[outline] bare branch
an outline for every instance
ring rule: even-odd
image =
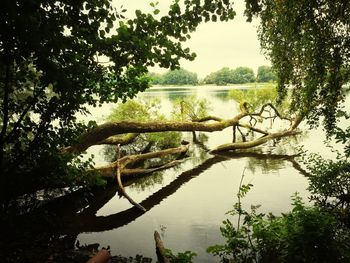
[[[86,149],[93,145],[99,144],[101,142],[112,136],[120,134],[131,133],[165,132],[166,131],[202,131],[209,132],[220,131],[228,127],[235,125],[239,120],[248,115],[245,113],[241,113],[231,119],[218,121],[214,123],[209,123],[186,121],[182,122],[174,121],[160,121],[138,122],[127,121],[115,122],[109,122],[101,125],[81,136],[79,143],[73,146],[64,148],[63,152],[72,152],[77,153]],[[216,118],[217,121],[220,118]]]
[[[200,118],[192,119],[193,122],[201,122],[212,121],[210,120],[219,122],[223,121],[223,119],[215,116],[210,116],[212,115]]]
[[[250,130],[256,132],[266,135],[270,134],[266,131],[262,130],[258,128],[256,128],[250,125],[246,124],[239,124],[238,122],[237,126],[245,128]]]
[[[245,142],[246,142],[246,137],[243,133],[241,129],[240,129],[238,125],[236,125],[236,128],[239,132],[242,138],[242,141]]]
[[[146,212],[146,209],[142,206],[133,200],[126,192],[122,184],[121,177],[120,165],[119,161],[120,153],[120,145],[118,145],[117,148],[117,160],[116,162],[117,164],[115,168],[116,168],[116,173],[117,181],[120,193],[132,204],[136,207],[143,211],[144,212]]]
[[[270,140],[299,134],[301,132],[294,130],[288,130],[286,131],[273,133],[248,142],[240,142],[224,144],[217,147],[212,150],[211,153],[215,153],[223,151],[228,151],[232,150],[245,149],[255,147],[263,144]]]

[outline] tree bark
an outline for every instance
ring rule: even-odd
[[[215,148],[210,151],[211,153],[215,153],[223,151],[237,150],[240,149],[246,149],[258,146],[263,144],[273,139],[275,139],[294,135],[298,134],[301,132],[294,130],[287,130],[287,131],[272,133],[268,135],[259,138],[251,141],[237,142],[224,144],[219,146]]]
[[[128,133],[145,133],[154,132],[177,131],[181,132],[192,131],[198,131],[209,132],[220,131],[228,127],[238,124],[239,120],[248,115],[245,113],[241,113],[231,119],[223,120],[219,118],[216,119],[221,120],[213,123],[206,123],[202,120],[196,121],[187,121],[183,122],[173,121],[160,121],[138,122],[129,121],[111,122],[106,123],[99,126],[82,136],[77,144],[73,146],[65,148],[65,151],[78,153],[90,147],[90,146],[99,144],[111,136]],[[214,120],[212,117],[204,121]]]
[[[158,167],[146,169],[140,168],[128,169],[126,166],[138,161],[145,160],[162,157],[169,155],[186,153],[189,148],[189,144],[174,148],[170,148],[165,150],[154,152],[147,153],[143,154],[125,156],[110,164],[103,166],[94,168],[92,171],[98,171],[102,178],[109,180],[115,180],[115,172],[118,168],[122,177],[125,176],[148,174],[155,171],[169,168],[178,164],[182,162],[182,160],[175,160],[162,165]]]
[[[220,131],[228,127],[233,127],[233,142],[218,146],[210,151],[210,153],[216,153],[226,151],[232,151],[251,148],[261,145],[271,140],[284,137],[298,134],[297,128],[303,118],[302,115],[297,115],[294,119],[282,115],[278,111],[272,104],[269,103],[262,106],[259,112],[249,112],[244,109],[234,117],[230,119],[224,119],[213,116],[209,116],[191,121],[160,121],[138,122],[131,121],[109,122],[101,125],[81,136],[78,144],[63,149],[63,152],[78,153],[85,150],[92,145],[105,144],[126,144],[130,143],[141,133],[174,131],[195,133],[196,131],[209,132]],[[95,168],[105,179],[115,179],[115,170],[119,171],[120,177],[137,176],[147,174],[174,166],[182,162],[181,160],[174,160],[156,167],[146,168],[140,168],[135,165],[131,169],[130,164],[135,164],[149,159],[161,157],[172,154],[185,153],[188,149],[189,145],[159,151],[127,156],[119,159],[115,162],[101,167]],[[277,132],[272,132],[256,127],[258,117],[266,120],[278,118],[282,120],[286,120],[290,122],[290,126],[283,131]],[[260,133],[262,136],[247,142],[246,133],[241,130],[243,128],[249,131],[247,134],[252,133]],[[237,129],[240,133],[243,141],[237,141],[236,134]],[[244,117],[250,117],[249,123],[241,123]],[[121,179],[117,178],[118,182],[122,190]],[[269,112],[269,116],[266,116],[265,112]],[[126,134],[123,137],[119,134]],[[255,119],[255,123],[251,122]]]
[[[160,236],[158,232],[159,231],[155,231],[154,233],[154,237],[156,246],[156,250],[158,261],[160,263],[170,263],[170,260],[166,257],[165,252],[165,247],[163,241],[162,241]]]
[[[107,138],[90,145],[88,144],[84,144],[84,143],[66,147],[61,150],[64,153],[79,153],[84,151],[88,148],[93,145],[104,145],[102,144],[111,145],[125,145],[133,142],[139,135],[139,133],[129,133],[123,136],[113,136],[107,137]]]
[[[132,121],[110,122],[101,125],[81,136],[79,141],[76,145],[64,148],[64,152],[78,153],[85,150],[93,145],[104,144],[127,144],[131,142],[141,133],[147,133],[173,131],[186,132],[196,132],[194,131],[211,132],[220,131],[228,127],[234,127],[239,130],[239,127],[247,129],[250,131],[265,135],[263,140],[259,140],[259,142],[265,142],[269,139],[281,136],[277,133],[274,135],[265,130],[260,129],[251,124],[246,124],[240,123],[240,120],[248,116],[252,119],[259,117],[266,119],[275,118],[279,118],[290,122],[290,127],[285,131],[291,131],[295,130],[303,119],[303,116],[297,115],[294,119],[280,114],[276,107],[269,102],[261,107],[260,111],[250,113],[244,110],[233,118],[227,120],[213,116],[208,116],[190,121],[159,121],[137,122]],[[253,147],[262,143],[255,142],[251,144],[245,144],[241,146],[237,145],[237,149]],[[262,115],[267,111],[275,113],[268,117]],[[124,136],[116,136],[116,135],[128,133]],[[286,132],[284,136],[293,135]]]

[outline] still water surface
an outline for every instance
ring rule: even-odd
[[[249,152],[238,154],[227,154],[223,156],[213,156],[204,152],[190,159],[180,166],[142,179],[142,181],[126,187],[128,194],[136,201],[144,205],[148,210],[145,214],[141,214],[130,205],[128,201],[120,197],[112,191],[100,205],[96,213],[89,222],[90,227],[83,227],[77,239],[83,244],[98,243],[102,246],[110,246],[112,254],[120,254],[124,256],[133,256],[140,254],[149,257],[155,258],[155,252],[153,236],[154,229],[161,233],[166,246],[176,252],[182,252],[188,250],[196,252],[195,262],[217,262],[218,259],[204,252],[208,246],[223,242],[219,228],[223,220],[230,217],[226,213],[236,201],[236,196],[243,171],[245,175],[243,183],[250,183],[254,185],[252,189],[244,199],[243,204],[247,209],[250,205],[263,204],[259,211],[277,214],[290,210],[290,197],[294,192],[299,192],[301,196],[307,200],[307,179],[294,160],[285,156],[296,153],[295,146],[302,145],[312,152],[327,153],[326,149],[322,142],[324,138],[323,132],[317,130],[308,133],[297,139],[285,139],[275,146],[265,146],[254,152]],[[168,116],[171,111],[171,102],[176,99],[194,95],[198,97],[207,99],[211,105],[211,115],[229,119],[237,113],[237,104],[228,98],[228,91],[236,87],[206,87],[152,88],[138,96],[145,100],[155,97],[160,98],[162,112]],[[210,148],[232,141],[232,129],[227,129],[223,131],[207,134],[208,138],[205,144]],[[103,114],[108,115],[111,108],[110,105],[93,114],[103,120]],[[96,161],[101,164],[105,161],[99,154],[101,148],[96,147],[91,150],[96,155]]]

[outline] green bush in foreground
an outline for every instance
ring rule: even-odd
[[[172,251],[170,249],[166,249],[166,253],[165,253],[167,258],[169,258],[171,263],[188,263],[192,262],[193,258],[198,254],[195,253],[190,251],[180,252],[176,255],[174,255]]]
[[[234,205],[234,209],[227,214],[238,216],[238,222],[237,227],[228,219],[223,222],[223,226],[220,229],[223,236],[226,240],[225,245],[215,245],[208,248],[207,251],[220,257],[221,262],[349,262],[350,258],[348,233],[332,214],[317,207],[306,207],[299,196],[296,193],[292,198],[292,202],[293,208],[291,212],[277,216],[271,214],[267,215],[257,212],[258,206],[252,206],[251,212],[243,211],[240,201]],[[239,198],[244,196],[249,189],[250,185],[243,188],[244,192],[240,191]]]

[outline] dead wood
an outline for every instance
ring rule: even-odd
[[[120,165],[119,161],[120,153],[120,147],[118,144],[117,149],[117,158],[116,162],[117,164],[115,168],[116,170],[116,176],[119,189],[119,191],[130,203],[144,212],[146,212],[146,209],[142,206],[133,200],[126,192],[122,184],[121,178]]]
[[[156,232],[155,230],[154,235],[155,243],[156,247],[156,251],[158,260],[159,263],[170,263],[170,262],[169,258],[167,258],[165,253],[166,253],[165,247],[163,242],[157,230]]]
[[[111,257],[109,251],[105,249],[101,249],[98,253],[89,260],[88,259],[87,263],[105,263],[109,262],[109,261]]]
[[[275,139],[289,136],[296,135],[300,133],[300,131],[292,130],[288,130],[286,131],[278,132],[269,134],[265,136],[260,137],[257,139],[250,141],[236,142],[224,144],[217,147],[211,150],[211,153],[218,153],[216,152],[235,150],[242,149],[246,149],[258,146],[263,144],[271,140]]]
[[[142,133],[165,132],[169,131],[188,132],[192,132],[194,141],[196,141],[195,131],[208,132],[220,131],[229,127],[233,127],[233,138],[231,143],[220,145],[210,151],[212,153],[252,148],[263,144],[271,140],[298,134],[297,128],[303,118],[302,116],[297,116],[293,118],[282,115],[274,105],[267,103],[257,112],[249,112],[244,107],[241,112],[231,119],[224,119],[213,116],[208,116],[187,121],[156,121],[140,122],[130,121],[110,122],[103,124],[84,134],[76,145],[64,148],[63,152],[78,153],[85,150],[92,145],[109,144],[116,145],[124,145],[133,142],[138,135]],[[143,168],[139,166],[146,160],[187,152],[189,145],[181,145],[183,146],[157,151],[125,156],[110,164],[93,169],[100,172],[103,178],[108,179],[115,180],[115,172],[118,171],[117,180],[121,190],[123,192],[123,188],[121,182],[121,178],[126,177],[144,175],[157,171],[172,167],[182,162],[184,160],[175,160],[153,167]],[[272,124],[276,118],[288,121],[290,124],[288,128],[282,131],[276,132],[271,132],[262,128],[256,127],[260,119],[271,120]],[[247,135],[256,133],[261,134],[259,138],[247,141]],[[238,131],[242,141],[238,141],[236,131]],[[128,200],[132,200],[125,192],[124,194]]]
[[[126,145],[132,143],[139,135],[139,133],[130,133],[123,136],[111,136],[96,142],[93,145],[101,145],[105,144],[110,145]],[[82,144],[81,144],[80,143],[73,146],[69,146],[62,149],[61,151],[64,153],[79,153],[84,151],[92,145]]]
[[[194,119],[191,121],[154,121],[140,122],[130,121],[110,122],[103,124],[84,134],[76,145],[64,148],[64,152],[69,152],[78,153],[85,150],[93,145],[104,144],[117,144],[124,145],[131,142],[141,133],[147,133],[173,131],[186,132],[194,132],[198,131],[207,132],[211,132],[220,131],[228,127],[234,127],[234,136],[233,141],[236,141],[235,129],[240,131],[239,127],[247,129],[252,132],[260,133],[267,137],[262,141],[266,141],[266,138],[275,138],[275,135],[271,136],[269,132],[256,127],[257,122],[256,118],[271,119],[272,121],[278,118],[282,120],[286,120],[291,124],[287,131],[295,130],[304,117],[298,115],[294,118],[282,115],[274,105],[269,103],[263,105],[259,111],[255,112],[249,112],[244,110],[231,119],[224,119],[214,116],[208,116],[201,118]],[[247,116],[250,118],[249,123],[240,123],[241,120]],[[257,142],[251,144],[245,144],[244,147],[255,147]],[[269,116],[264,115],[265,111],[269,113]],[[289,136],[288,132],[283,136]],[[121,137],[120,134],[127,134]],[[246,136],[242,136],[243,140]]]
[[[247,116],[247,113],[241,113],[231,119],[223,120],[219,118],[210,117],[209,119],[201,119],[198,121],[159,121],[137,122],[130,121],[110,122],[101,125],[81,136],[80,140],[76,145],[65,148],[65,152],[79,152],[88,148],[93,145],[101,144],[99,142],[106,142],[106,139],[112,136],[128,133],[146,133],[161,132],[172,131],[187,132],[196,131],[211,132],[220,131],[226,128],[237,124],[243,117]],[[214,120],[217,122],[207,123],[204,121]],[[127,141],[124,137],[123,142]]]
[[[120,170],[121,177],[135,175],[148,174],[155,171],[160,170],[166,169],[174,166],[182,162],[184,160],[177,160],[171,161],[158,167],[152,168],[146,169],[148,168],[138,168],[130,169],[126,167],[126,166],[138,161],[162,157],[164,156],[178,154],[187,153],[189,146],[189,144],[185,145],[175,148],[171,148],[159,151],[142,154],[132,155],[125,156],[110,164],[103,166],[94,168],[93,172],[94,171],[98,171],[102,178],[109,180],[114,180],[115,176],[114,173],[117,168]]]
[[[175,160],[164,164],[156,167],[148,168],[136,168],[132,169],[124,168],[123,171],[123,176],[133,176],[146,175],[154,172],[164,170],[173,167],[182,163],[186,160],[188,159],[186,157],[185,159]]]

